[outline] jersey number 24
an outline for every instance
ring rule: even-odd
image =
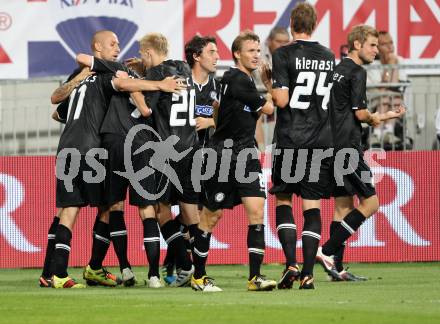
[[[307,72],[303,71],[298,74],[296,83],[301,84],[305,83],[305,86],[295,86],[291,99],[289,104],[291,108],[298,109],[308,109],[310,105],[310,101],[300,101],[300,96],[309,96],[313,94],[313,90],[315,87],[317,73],[313,72]],[[327,76],[327,72],[319,72],[318,84],[316,86],[316,95],[323,96],[321,107],[325,110],[328,108],[327,106],[330,96],[330,91],[333,84],[329,83],[326,87],[325,83]]]

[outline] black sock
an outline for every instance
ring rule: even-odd
[[[265,250],[264,228],[264,224],[258,224],[254,225],[249,225],[248,228],[247,242],[249,257],[249,280],[255,276],[260,275],[260,271],[261,265],[263,261]]]
[[[93,270],[97,270],[102,268],[102,264],[104,259],[106,255],[110,244],[110,240],[109,225],[97,219],[95,223],[94,230],[92,249],[92,255],[90,260],[89,265]]]
[[[334,255],[335,266],[338,272],[339,272],[343,271],[343,257],[345,249],[346,243],[344,242],[337,250],[335,254]],[[337,227],[340,226],[340,222],[337,221],[333,221],[330,226],[330,236],[331,236]]]
[[[198,224],[193,224],[188,226],[190,240],[191,250],[193,249],[195,233],[196,233],[198,228]]]
[[[336,227],[333,233],[327,242],[323,245],[322,250],[323,254],[330,256],[335,254],[338,249],[350,236],[356,232],[356,231],[366,219],[364,215],[357,209],[353,209],[342,221],[339,226]]]
[[[279,239],[283,249],[286,260],[286,268],[292,266],[296,264],[296,248],[297,234],[296,227],[293,216],[291,207],[286,205],[276,206],[276,226]]]
[[[158,225],[156,219],[152,218],[148,218],[143,220],[144,239],[144,246],[146,253],[149,266],[148,278],[155,276],[160,277],[159,272],[160,247],[160,235]]]
[[[125,268],[131,268],[127,255],[127,234],[126,225],[124,219],[124,211],[110,211],[109,220],[109,226],[110,238],[113,243],[113,246],[118,259],[121,271]]]
[[[70,251],[70,245],[72,234],[70,230],[65,226],[60,223],[57,227],[55,242],[55,247],[53,255],[53,263],[54,275],[60,278],[64,278],[68,276],[67,271],[68,264]]]
[[[59,223],[59,218],[55,216],[49,229],[47,238],[48,238],[44,263],[42,274],[42,276],[46,278],[50,278],[51,277],[53,273],[53,269],[51,269],[52,260],[52,256],[55,248],[55,238],[57,227]]]
[[[189,227],[188,226],[184,224],[181,213],[173,220],[178,223],[178,225],[183,235],[186,250],[189,256],[190,258],[191,256],[191,243],[190,238]]]
[[[183,236],[176,222],[172,221],[168,221],[161,227],[161,231],[164,238],[166,242],[171,247],[169,248],[174,249],[176,257],[176,267],[185,270],[191,270],[191,262],[186,251],[185,245],[184,241]]]
[[[319,244],[321,236],[321,224],[320,209],[316,208],[312,208],[303,212],[304,218],[304,223],[302,235],[303,253],[304,264],[301,273],[301,279],[308,275],[313,275],[313,270],[315,262],[317,251]]]
[[[199,279],[205,275],[206,275],[206,270],[205,268],[209,250],[210,246],[211,233],[202,231],[197,227],[194,229],[193,227],[194,235],[193,260],[195,269],[194,276],[197,279]]]

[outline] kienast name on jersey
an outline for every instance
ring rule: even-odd
[[[334,62],[330,60],[316,60],[306,59],[305,57],[299,58],[297,56],[296,60],[296,64],[295,65],[297,70],[313,70],[328,71],[332,71]]]

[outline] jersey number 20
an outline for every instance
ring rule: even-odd
[[[315,86],[316,76],[316,72],[299,72],[296,83],[305,83],[305,86],[297,86],[295,87],[289,104],[291,108],[300,109],[308,109],[311,103],[307,101],[300,101],[300,96],[308,96],[312,95]],[[333,84],[329,83],[326,88],[325,83],[327,76],[327,72],[320,72],[319,75],[318,83],[316,87],[316,95],[323,96],[322,105],[321,104],[322,109],[326,110],[330,95],[330,91]]]
[[[187,113],[188,117],[188,121],[190,126],[194,126],[196,125],[194,117],[195,101],[195,89],[191,89],[189,92],[186,90],[182,90],[180,95],[174,94],[172,98],[173,102],[171,108],[169,125],[173,127],[178,126],[186,126],[187,122],[186,118],[178,118],[178,113]]]

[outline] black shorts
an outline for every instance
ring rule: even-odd
[[[179,203],[195,204],[199,204],[199,194],[201,193],[196,192],[193,186],[191,178],[191,174],[193,162],[194,150],[193,150],[182,159],[178,161],[170,161],[162,166],[155,168],[159,171],[156,174],[156,188],[158,196],[158,201],[167,204],[175,205]]]
[[[96,170],[89,166],[86,162],[85,156],[81,154],[80,159],[79,171],[75,178],[72,179],[72,187],[70,188],[66,181],[57,178],[56,189],[56,208],[77,207],[83,207],[89,205],[93,207],[105,205],[103,190],[104,186],[103,181],[96,183],[91,183],[84,178],[84,172],[91,172],[92,177],[96,177],[97,173]],[[72,156],[68,155],[66,158],[60,157],[56,159],[56,165],[60,167],[64,164],[64,174],[67,175],[72,167]],[[103,163],[103,160],[98,162]],[[95,159],[99,160],[96,156]]]
[[[134,206],[143,207],[157,204],[154,198],[155,192],[155,174],[153,173],[138,181],[132,178],[132,184],[128,178],[121,175],[115,172],[127,172],[124,161],[124,137],[113,134],[104,134],[102,140],[104,148],[108,151],[108,159],[106,165],[107,172],[104,186],[106,199],[109,205],[126,200],[127,189],[129,189],[129,203]],[[134,173],[149,165],[150,154],[148,150],[134,155],[132,154],[139,145],[133,145],[131,152],[131,163]],[[150,168],[152,172],[155,169]]]
[[[259,197],[266,198],[265,187],[260,161],[257,159],[249,159],[238,161],[233,157],[230,167],[228,177],[224,174],[222,175],[223,179],[219,177],[221,154],[217,152],[217,161],[216,170],[214,176],[203,182],[202,190],[203,205],[212,211],[223,209],[232,209],[233,207],[242,203],[241,198],[246,197]],[[241,172],[238,172],[244,176],[245,181],[236,178],[236,170],[238,169],[244,170],[244,174]],[[259,175],[253,179],[252,179],[250,173]],[[249,180],[253,180],[247,184]]]
[[[330,198],[332,191],[331,186],[333,183],[332,157],[323,157],[323,153],[324,149],[285,149],[277,148],[277,153],[279,149],[279,154],[273,155],[272,172],[272,187],[269,192],[272,194],[284,193],[282,194],[294,194],[308,200],[317,200],[325,198]],[[289,159],[284,162],[286,169],[284,173],[282,173],[283,162],[284,158]],[[290,160],[292,162],[289,168],[289,165]]]
[[[356,195],[360,197],[368,198],[376,194],[374,184],[373,175],[368,165],[364,160],[364,156],[362,151],[356,150],[359,160],[357,165],[350,159],[348,155],[344,155],[343,163],[344,173],[351,172],[348,174],[341,175],[340,167],[334,166],[334,197],[351,196]],[[333,164],[336,162],[337,152],[335,152],[335,157]]]

